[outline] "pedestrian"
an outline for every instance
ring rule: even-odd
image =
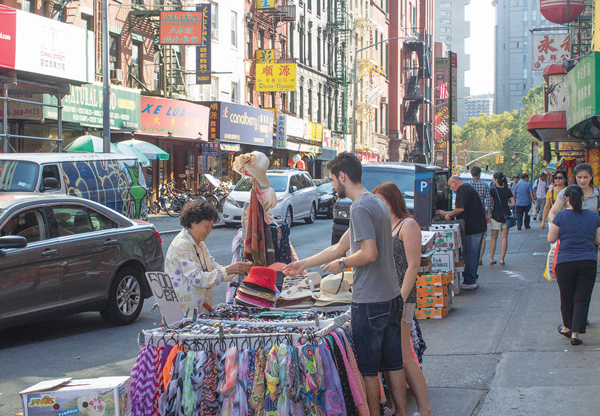
[[[555,269],[557,281],[560,293],[561,311],[563,324],[558,326],[559,333],[571,339],[571,345],[578,345],[583,344],[578,335],[585,333],[590,301],[596,278],[597,266],[597,246],[600,242],[600,218],[597,213],[583,208],[584,190],[578,185],[570,185],[563,192],[567,208],[558,212],[551,223],[547,239],[550,244],[560,240]]]
[[[432,414],[425,377],[419,365],[411,356],[410,345],[412,341],[411,336],[412,323],[416,304],[416,280],[420,265],[421,257],[420,243],[421,239],[421,233],[419,224],[407,210],[404,198],[397,185],[391,182],[386,182],[373,189],[373,194],[383,201],[389,210],[391,217],[394,258],[403,300],[404,300],[404,313],[401,324],[402,346],[403,365],[407,382],[415,397],[419,414],[423,416],[428,416]]]
[[[465,226],[465,240],[463,245],[464,253],[464,273],[463,271],[464,281],[459,288],[468,290],[478,288],[478,264],[483,236],[487,228],[486,217],[484,208],[478,193],[473,187],[465,183],[457,176],[452,176],[448,181],[448,185],[452,191],[456,193],[455,207],[453,211],[444,211],[440,210],[436,211],[436,215],[442,216],[447,220],[451,220],[453,217],[464,220]]]
[[[300,275],[305,269],[328,263],[322,270],[335,274],[342,273],[348,266],[353,268],[351,319],[352,332],[359,370],[365,381],[368,404],[371,416],[380,414],[380,389],[379,372],[384,372],[397,415],[406,415],[406,381],[401,351],[402,340],[400,323],[403,311],[403,302],[394,260],[390,213],[384,203],[365,188],[362,183],[362,163],[353,153],[343,152],[327,163],[334,189],[340,198],[350,197],[351,201],[349,227],[338,243],[313,256],[287,265],[284,269],[286,275]],[[349,249],[352,255],[344,257]]]
[[[530,229],[530,219],[529,212],[531,208],[533,199],[534,199],[533,189],[529,181],[529,177],[526,173],[522,175],[522,179],[514,186],[513,193],[516,199],[516,211],[517,229],[521,231],[523,224],[526,229]]]
[[[599,193],[598,188],[595,187],[593,181],[593,171],[591,165],[586,163],[579,163],[574,169],[574,174],[577,184],[582,188],[584,193],[583,204],[583,208],[597,212],[600,207],[599,200]],[[564,194],[566,189],[563,189],[559,194],[548,215],[549,221],[553,221],[555,215],[566,206],[566,200]]]
[[[543,216],[543,213],[546,201],[546,197],[548,189],[547,174],[544,172],[542,172],[539,178],[535,181],[533,186],[534,192],[535,211],[534,216],[534,220],[541,220]]]
[[[489,223],[491,218],[492,208],[492,200],[490,194],[490,189],[485,183],[480,180],[481,168],[475,165],[470,171],[472,178],[467,184],[471,185],[478,193],[485,210],[486,216],[486,222]],[[487,231],[487,227],[484,233],[481,251],[479,259],[479,265],[481,265],[486,246]]]
[[[514,196],[515,192],[514,187],[519,181],[519,176],[515,175],[513,178],[513,181],[510,183],[509,188],[513,194]],[[513,215],[516,217],[516,206],[513,206],[511,209]]]
[[[507,184],[507,179],[502,172],[496,172],[493,176],[494,186],[491,192],[493,203],[493,207],[491,223],[490,258],[490,265],[496,264],[494,257],[499,232],[501,236],[501,245],[500,264],[505,266],[505,257],[507,250],[509,229],[506,224],[506,216],[510,215],[510,209],[515,205],[515,199]]]
[[[546,197],[546,201],[543,214],[541,228],[544,231],[546,227],[546,222],[548,218],[549,213],[556,200],[559,193],[568,186],[568,178],[566,172],[559,170],[555,172],[552,178],[552,185],[548,191]]]

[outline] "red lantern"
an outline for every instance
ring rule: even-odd
[[[585,9],[584,0],[540,0],[540,10],[542,15],[550,22],[558,24],[564,24],[569,23],[577,19]],[[569,15],[567,15],[567,3],[570,2]]]

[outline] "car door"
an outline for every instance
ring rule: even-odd
[[[42,207],[21,210],[11,214],[0,220],[0,227],[3,235],[19,235],[27,238],[27,246],[23,248],[0,250],[0,319],[24,317],[29,314],[51,309],[59,305],[61,294],[61,279],[64,267],[61,257],[61,248],[59,242],[50,236],[48,222]],[[7,231],[9,222],[17,216],[19,222],[18,227],[12,233]]]
[[[319,208],[318,207],[318,191],[310,175],[305,172],[304,174],[307,184],[306,194],[306,198],[308,202],[308,208],[310,214],[310,208],[313,203],[315,204],[315,209]]]
[[[291,205],[293,210],[293,215],[294,219],[302,218],[303,212],[301,192],[301,186],[299,182],[299,178],[298,174],[294,174],[290,177],[289,188]]]
[[[301,196],[300,200],[302,208],[302,218],[306,217],[310,215],[310,211],[311,201],[309,193],[310,189],[309,183],[305,175],[302,173],[298,175],[298,181],[300,185],[300,190],[299,192]]]
[[[69,303],[82,301],[95,298],[101,299],[105,297],[111,277],[120,261],[120,249],[123,242],[119,240],[117,233],[119,232],[118,225],[108,217],[84,205],[74,204],[59,204],[51,206],[52,216],[56,224],[57,239],[61,242],[65,264],[62,287],[62,301]]]

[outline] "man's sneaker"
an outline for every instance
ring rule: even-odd
[[[472,284],[469,284],[463,283],[461,284],[460,285],[460,289],[466,290],[470,290],[477,289],[479,286],[480,285],[476,283]]]

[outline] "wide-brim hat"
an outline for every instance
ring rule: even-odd
[[[294,286],[282,291],[278,297],[278,299],[289,300],[295,300],[307,298],[311,298],[313,293],[308,287],[300,286]]]
[[[236,302],[245,305],[250,306],[261,307],[265,307],[269,308],[274,307],[274,302],[270,301],[260,298],[248,295],[242,292],[238,291],[235,298]]]
[[[270,293],[258,290],[248,286],[246,284],[242,283],[238,288],[238,292],[241,292],[251,296],[264,299],[271,302],[275,302],[275,293]]]
[[[315,306],[325,306],[338,303],[347,304],[351,303],[352,299],[352,294],[350,291],[350,286],[346,279],[339,275],[329,275],[322,279],[320,287],[320,292],[316,293],[316,292],[312,295],[315,300]]]
[[[271,183],[266,174],[267,169],[269,168],[270,162],[268,158],[264,153],[258,151],[254,151],[250,153],[250,158],[244,165],[246,172],[256,179],[257,179],[260,184],[266,187],[269,187]]]
[[[272,292],[276,292],[276,285],[277,273],[275,270],[265,267],[256,266],[251,268],[248,275],[242,282],[245,283],[250,283],[256,285],[258,290],[262,290],[260,288],[266,289]]]

